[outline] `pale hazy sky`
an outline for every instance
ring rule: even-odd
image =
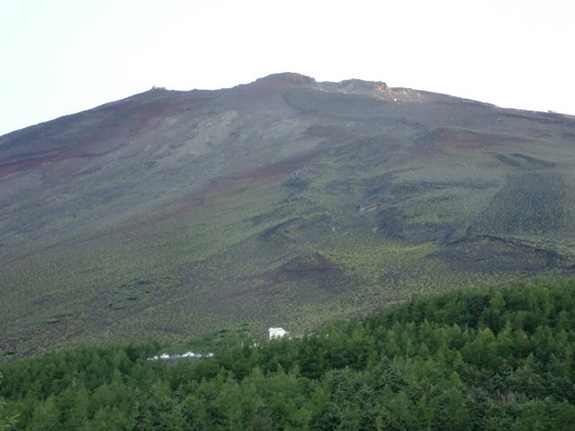
[[[570,0],[402,0],[388,1],[288,0],[0,0],[0,134],[90,108],[159,86],[180,90],[223,88],[250,82],[267,74],[287,71],[303,73],[324,82],[354,78],[385,82],[389,85],[439,92],[494,103],[498,106],[575,114],[575,3]]]

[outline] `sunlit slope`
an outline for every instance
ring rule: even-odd
[[[4,351],[26,352],[79,342],[148,336],[177,337],[244,323],[257,330],[273,325],[284,325],[297,333],[331,317],[360,314],[419,292],[462,287],[478,281],[494,282],[519,276],[573,271],[575,120],[561,115],[507,110],[457,98],[363,82],[319,83],[296,74],[281,74],[228,90],[180,92],[157,90],[0,137],[0,265],[2,289],[0,345]]]

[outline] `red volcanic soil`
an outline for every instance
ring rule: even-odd
[[[134,228],[143,227],[148,225],[175,218],[184,213],[204,205],[206,197],[212,194],[232,189],[240,182],[248,180],[269,180],[288,175],[302,168],[314,158],[319,152],[319,150],[314,150],[302,155],[294,157],[272,165],[268,165],[248,170],[221,178],[214,181],[200,190],[190,194],[183,199],[181,204],[176,210],[151,218],[136,225],[131,225],[130,228]]]
[[[156,126],[155,122],[163,120],[171,114],[191,108],[190,107],[190,103],[175,103],[170,100],[153,103],[138,108],[138,115],[135,122],[136,127],[130,136],[132,138],[136,138],[149,132]]]
[[[432,138],[433,144],[440,148],[473,149],[482,149],[499,145],[515,138],[508,136],[492,134],[479,133],[469,130],[462,130],[446,128],[442,128],[433,132]]]
[[[114,235],[119,233],[132,232],[169,220],[175,219],[183,214],[187,213],[204,205],[206,198],[213,194],[233,189],[240,183],[247,180],[260,180],[264,181],[288,175],[300,169],[304,166],[318,154],[320,150],[314,150],[302,155],[291,158],[276,164],[260,167],[224,177],[216,180],[212,182],[205,187],[188,195],[182,199],[176,209],[152,216],[146,219],[131,223],[123,227],[112,229],[103,235]],[[98,234],[98,237],[91,237],[84,240],[85,242],[89,242],[103,236]]]
[[[44,165],[72,159],[88,159],[106,154],[106,153],[95,154],[81,153],[81,148],[66,149],[54,154],[47,155],[44,157],[35,157],[27,159],[22,159],[14,161],[9,161],[0,165],[0,178],[7,177],[14,173],[31,170],[40,167]]]
[[[36,159],[29,159],[15,162],[11,162],[5,163],[0,165],[0,178],[8,176],[16,172],[32,169],[40,166],[48,160]]]
[[[265,96],[285,91],[295,87],[312,87],[317,85],[315,79],[301,74],[287,72],[289,73],[284,73],[274,74],[258,79],[252,83],[236,87],[232,90],[247,96],[253,96],[258,97]]]
[[[3,137],[10,144],[0,146],[0,178],[11,174],[36,168],[46,164],[74,158],[88,158],[109,153],[127,145],[133,140],[153,130],[157,123],[173,113],[205,106],[206,98],[178,92],[173,95],[169,92],[155,90],[88,111],[60,118],[41,126],[36,126],[14,132]]]

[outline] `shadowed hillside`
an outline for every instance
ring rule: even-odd
[[[71,344],[146,336],[173,339],[244,323],[254,331],[277,325],[288,326],[294,334],[327,319],[361,314],[420,292],[460,287],[479,282],[497,282],[520,276],[574,271],[575,219],[575,119],[557,114],[509,110],[459,98],[355,80],[326,84],[298,74],[278,74],[227,90],[182,92],[157,89],[0,137],[0,266],[2,285],[0,347],[5,354],[24,354]]]

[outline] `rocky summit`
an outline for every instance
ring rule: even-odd
[[[0,354],[14,357],[70,345],[155,337],[169,340],[240,325],[256,333],[281,325],[297,336],[328,319],[360,315],[423,292],[458,288],[479,283],[493,285],[513,278],[573,273],[575,262],[575,118],[559,114],[505,109],[466,99],[353,79],[338,83],[320,82],[296,73],[271,75],[246,85],[214,91],[170,91],[158,88],[86,111],[0,136]]]

